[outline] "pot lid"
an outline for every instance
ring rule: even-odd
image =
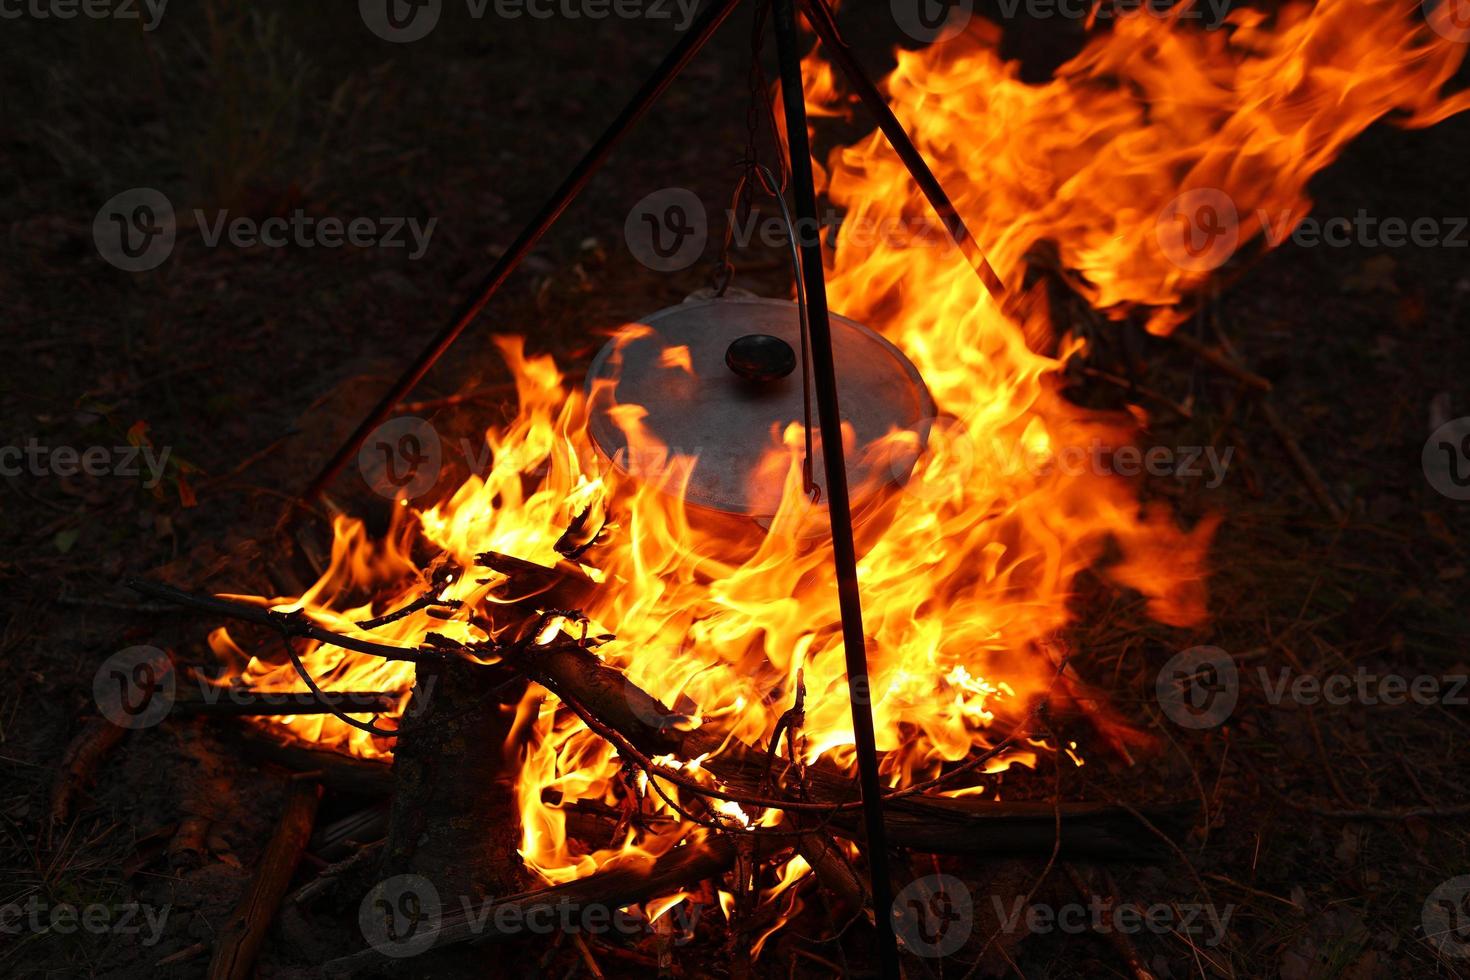
[[[787,466],[761,467],[762,458],[782,445],[783,432],[804,420],[799,311],[791,301],[727,296],[719,299],[694,300],[659,311],[624,329],[597,354],[586,376],[590,402],[588,431],[599,450],[623,471],[648,477],[646,451],[631,450],[623,426],[633,421],[673,454],[698,457],[682,494],[691,503],[725,512],[769,520],[779,505]],[[906,480],[908,469],[866,451],[896,428],[914,431],[922,441],[935,407],[918,371],[899,349],[871,329],[833,313],[830,317],[840,408],[855,438],[845,457],[855,508],[881,487]],[[813,475],[826,500],[814,391],[811,407],[814,445]]]

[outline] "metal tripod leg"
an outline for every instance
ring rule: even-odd
[[[829,514],[855,744],[863,806],[867,859],[877,938],[877,955],[884,978],[899,978],[897,945],[892,922],[892,893],[871,700],[847,476],[843,448],[840,413],[805,108],[794,0],[774,0],[775,23],[797,224],[802,259],[801,266],[809,319],[813,376],[826,479],[826,501]]]

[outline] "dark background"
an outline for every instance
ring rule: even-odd
[[[280,508],[468,291],[677,34],[669,22],[469,19],[455,2],[428,39],[398,46],[372,36],[352,2],[200,2],[171,5],[152,34],[130,21],[0,21],[0,273],[6,365],[0,376],[0,445],[121,446],[137,421],[178,462],[157,494],[126,477],[8,476],[0,493],[0,766],[6,772],[0,901],[117,901],[143,895],[176,908],[164,941],[150,950],[110,936],[23,935],[1,945],[0,974],[198,976],[205,959],[156,970],[156,960],[210,937],[242,888],[279,804],[279,774],[220,750],[200,764],[186,735],[165,728],[130,735],[65,833],[43,834],[47,789],[90,701],[91,678],[102,658],[130,643],[159,643],[199,658],[200,624],[149,608],[119,584],[125,574],[151,572],[206,590],[263,590],[259,563]],[[1465,248],[1302,248],[1285,244],[1226,291],[1216,311],[1248,364],[1276,385],[1271,401],[1348,516],[1340,525],[1315,501],[1255,404],[1194,360],[1162,349],[1151,355],[1147,383],[1194,408],[1192,422],[1160,417],[1159,444],[1233,444],[1237,461],[1220,490],[1156,486],[1187,514],[1224,513],[1214,552],[1211,625],[1191,632],[1150,625],[1137,598],[1089,588],[1072,642],[1087,653],[1081,668],[1163,746],[1132,765],[1105,754],[1065,779],[1073,798],[1199,798],[1209,819],[1185,846],[1191,865],[1117,871],[1121,891],[1140,901],[1214,901],[1238,906],[1225,946],[1198,954],[1178,937],[1139,937],[1147,961],[1174,976],[1462,976],[1468,963],[1436,956],[1419,927],[1422,902],[1440,881],[1468,872],[1464,706],[1273,708],[1248,689],[1236,722],[1206,734],[1171,729],[1149,710],[1154,672],[1173,652],[1204,642],[1230,650],[1244,664],[1443,675],[1468,671],[1465,538],[1470,509],[1433,491],[1419,465],[1431,418],[1470,415],[1470,344],[1462,322],[1470,284]],[[621,228],[632,204],[662,186],[692,187],[713,213],[725,206],[745,139],[750,20],[742,11],[638,128],[414,397],[430,398],[507,380],[488,334],[517,332],[576,372],[610,327],[676,301],[707,282],[714,253],[684,273],[654,274],[629,255]],[[1423,132],[1377,125],[1311,185],[1318,215],[1444,217],[1470,214],[1465,168],[1470,119],[1460,117]],[[186,214],[195,208],[263,218],[302,208],[312,215],[438,218],[427,254],[411,263],[401,250],[206,247]],[[181,217],[177,247],[157,271],[129,274],[102,261],[92,239],[93,216],[113,194],[139,185],[164,191]],[[210,865],[188,872],[126,873],[140,838],[167,821],[203,765],[231,800]],[[1035,937],[1013,953],[1027,976],[1123,975],[1123,965],[1101,940]],[[1079,26],[1054,20],[1008,24],[1006,47],[1037,78],[1081,46]],[[885,4],[846,10],[841,22],[877,75],[902,39]],[[265,953],[266,969],[302,964],[311,944],[284,925]],[[779,261],[757,261],[739,284],[783,296],[789,279]],[[445,418],[468,434],[502,411],[487,403]],[[350,909],[323,941],[345,952],[357,937]],[[1018,795],[1047,793],[1051,772],[1016,781]],[[784,976],[790,956],[774,944],[760,968]],[[718,970],[719,956],[691,953],[690,969]]]

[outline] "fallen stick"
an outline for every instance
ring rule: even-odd
[[[1269,401],[1261,399],[1259,406],[1263,417],[1283,447],[1303,483],[1317,502],[1328,514],[1334,522],[1342,523],[1344,514],[1312,463]]]
[[[583,928],[584,916],[593,911],[601,922],[609,922],[612,912],[724,873],[735,861],[735,845],[724,837],[715,837],[677,847],[646,864],[629,862],[571,882],[514,896],[474,909],[456,908],[455,912],[443,915],[433,933],[432,949],[459,943],[499,942],[544,930],[537,923],[548,923],[544,932],[561,923],[573,923],[573,929]],[[322,966],[326,976],[347,977],[380,968],[393,959],[376,947],[330,961]]]
[[[1095,924],[1093,928],[1114,950],[1125,963],[1134,980],[1157,980],[1156,976],[1149,970],[1132,941],[1124,930]],[[1095,891],[1078,868],[1069,863],[1063,863],[1062,869],[1082,899],[1092,908],[1105,908],[1110,912],[1120,904],[1114,891],[1109,887],[1105,896]]]
[[[1269,380],[1248,370],[1226,352],[1218,348],[1208,346],[1180,331],[1175,331],[1165,339],[1214,368],[1257,392],[1268,393],[1274,389]]]
[[[103,718],[95,717],[88,720],[82,729],[71,741],[64,752],[62,764],[51,790],[49,805],[49,820],[53,827],[64,823],[69,816],[73,802],[89,782],[96,767],[122,739],[127,730]]]
[[[208,980],[246,980],[253,976],[256,957],[311,836],[321,791],[320,785],[311,779],[295,779],[288,784],[285,809],[248,889],[226,924],[216,945],[207,973]]]
[[[346,858],[360,846],[382,840],[386,833],[389,816],[389,803],[382,799],[359,811],[347,815],[321,828],[314,834],[310,844],[310,851],[326,860],[335,862]]]

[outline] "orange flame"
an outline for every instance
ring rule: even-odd
[[[1044,695],[1055,673],[1078,575],[1089,569],[1145,597],[1152,617],[1182,627],[1205,618],[1206,553],[1214,520],[1182,531],[1166,509],[1139,505],[1135,486],[1103,471],[1059,465],[1072,447],[1128,445],[1147,417],[1082,409],[1060,396],[1053,376],[1078,342],[1052,337],[1040,288],[1004,315],[942,234],[898,159],[877,134],[833,152],[823,172],[830,200],[847,211],[828,279],[832,308],[882,331],[916,362],[942,411],[882,534],[859,565],[872,675],[872,708],[887,781],[905,785],[992,743],[991,723]],[[1044,84],[1027,84],[996,54],[1000,30],[983,22],[933,49],[901,52],[885,86],[894,107],[1004,281],[1019,285],[1032,247],[1049,241],[1089,302],[1117,318],[1142,309],[1153,331],[1168,332],[1211,268],[1179,259],[1172,224],[1183,193],[1215,190],[1235,208],[1233,248],[1255,241],[1263,214],[1307,212],[1306,182],[1374,120],[1428,126],[1470,103],[1438,94],[1460,64],[1464,48],[1429,29],[1409,0],[1326,0],[1265,13],[1234,10],[1227,30],[1205,31],[1147,14],[1122,17]],[[591,634],[616,633],[598,654],[666,704],[751,744],[767,743],[803,672],[808,695],[800,752],[852,765],[849,705],[830,552],[794,532],[803,516],[797,437],[775,447],[764,471],[786,482],[780,514],[752,554],[736,559],[686,511],[678,492],[694,461],[673,457],[635,478],[600,461],[585,437],[586,400],[546,356],[527,356],[518,338],[496,341],[517,381],[520,410],[513,422],[485,432],[494,465],[427,510],[403,507],[389,536],[371,541],[357,520],[339,519],[330,571],[296,602],[325,626],[358,635],[354,622],[401,607],[431,586],[432,575],[409,557],[415,537],[467,567],[486,549],[552,566],[559,536],[583,512],[608,529],[584,559],[604,582],[585,608]],[[621,807],[630,791],[615,752],[551,697],[522,706],[536,717],[519,780],[525,860],[551,882],[578,877],[621,857],[662,853],[680,841],[678,816],[653,793],[640,805],[665,820],[631,825],[613,845],[588,852],[567,837],[563,810],[543,804],[545,793]],[[412,668],[322,647],[305,658],[326,686],[407,690]],[[365,635],[414,645],[430,631],[469,641],[486,637],[460,613],[445,621],[420,611]],[[296,734],[361,755],[386,755],[390,745],[324,716],[284,721]],[[817,50],[808,59],[813,118],[846,113],[850,105]],[[247,683],[296,688],[288,666],[246,657]],[[444,585],[441,597],[484,606],[492,586],[470,573]],[[642,460],[662,450],[641,427],[639,406],[621,406],[619,418]],[[869,450],[905,466],[918,452],[912,436],[896,435]],[[783,894],[806,866],[790,864],[767,897]],[[669,351],[666,366],[691,372],[687,351]],[[221,629],[213,639],[220,652],[243,658]],[[701,759],[665,762],[699,774]],[[735,808],[724,819],[765,823]],[[377,598],[350,608],[350,594]]]

